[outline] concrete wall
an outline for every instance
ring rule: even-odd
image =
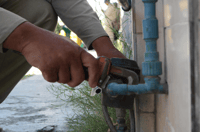
[[[169,96],[163,95],[157,95],[156,104],[157,113],[156,114],[156,121],[157,131],[170,132],[180,131],[183,132],[191,132],[191,98],[190,85],[191,87],[190,80],[190,41],[189,18],[189,7],[188,0],[164,0],[163,4],[164,14],[164,39],[166,55],[166,80],[169,86]]]
[[[159,21],[159,38],[157,42],[157,48],[159,52],[160,60],[162,63],[163,74],[161,76],[161,83],[167,82],[169,86],[169,95],[141,95],[137,97],[136,102],[136,106],[137,132],[191,132],[191,113],[190,78],[190,54],[189,21],[188,0],[158,0],[156,7],[157,18]],[[133,4],[132,14],[133,16],[133,40],[132,44],[133,46],[133,50],[137,50],[134,54],[134,59],[138,62],[140,69],[144,60],[145,42],[143,39],[142,28],[142,21],[144,18],[144,5],[142,0],[135,0]],[[141,83],[144,82],[142,77]]]

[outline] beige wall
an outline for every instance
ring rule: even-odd
[[[159,38],[157,42],[157,48],[159,52],[160,60],[162,63],[163,74],[161,76],[161,83],[168,82],[169,88],[169,95],[142,95],[138,97],[136,101],[137,125],[137,132],[155,132],[153,131],[162,132],[191,132],[191,112],[190,81],[190,64],[189,33],[188,0],[159,0],[156,4],[156,8],[157,18],[159,22]],[[145,43],[142,36],[142,21],[144,18],[144,5],[142,0],[135,0],[135,3],[133,13],[136,30],[134,34],[133,33],[134,42],[137,43],[137,58],[136,58],[140,68],[143,61],[144,61]]]

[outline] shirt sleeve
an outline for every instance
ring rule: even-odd
[[[3,43],[6,39],[14,30],[14,29],[22,23],[26,21],[25,19],[11,12],[0,7],[0,53],[5,53],[5,51],[3,49]]]
[[[89,50],[94,48],[91,45],[94,40],[100,37],[104,36],[108,36],[104,29],[103,28],[97,15],[93,10],[92,8],[86,0],[51,0],[51,3],[55,11],[65,24],[74,32],[81,38],[86,45]]]

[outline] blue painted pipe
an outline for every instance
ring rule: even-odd
[[[168,93],[168,89],[167,84],[160,84],[160,78],[157,76],[162,74],[162,64],[159,60],[159,55],[157,51],[158,28],[158,21],[155,15],[156,15],[155,10],[155,4],[158,0],[141,0],[144,2],[145,10],[145,18],[143,21],[143,39],[144,39],[146,43],[145,60],[142,64],[142,74],[147,77],[144,78],[145,82],[145,84],[131,85],[124,84],[110,83],[107,87],[107,93],[111,95],[111,96],[122,95],[140,94],[157,93],[161,93],[166,94]]]
[[[145,60],[142,64],[142,74],[145,76],[157,76],[162,74],[162,64],[163,63],[159,62],[159,55],[157,51],[157,44],[156,42],[158,38],[158,21],[155,15],[155,2],[157,2],[157,0],[141,0],[144,2],[145,10],[145,18],[143,21],[143,39],[145,40],[146,44]]]
[[[145,84],[131,85],[124,84],[110,83],[107,87],[107,93],[112,96],[123,95],[129,95],[138,94],[136,95],[143,94],[150,94],[155,93],[166,94],[168,92],[168,88],[167,84],[160,84],[160,78],[145,78],[144,81],[145,79]]]

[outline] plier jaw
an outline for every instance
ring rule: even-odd
[[[119,65],[119,63],[125,62],[125,61],[128,62],[133,63],[133,60],[123,59],[119,58],[115,58],[110,59],[103,56],[102,56],[98,58],[100,63],[100,67],[104,67],[102,68],[101,69],[101,73],[102,73],[99,81],[97,86],[101,88],[105,88],[107,84],[111,78],[111,76],[115,78],[113,79],[124,79],[128,80],[125,82],[130,85],[136,84],[135,85],[139,83],[139,75],[134,71],[127,68],[126,67],[126,66],[123,66],[123,64]],[[117,65],[116,63],[117,59],[119,62]],[[114,59],[115,62],[113,64],[112,61]],[[139,68],[137,67],[136,69],[138,70]],[[125,65],[125,63],[124,64]]]

